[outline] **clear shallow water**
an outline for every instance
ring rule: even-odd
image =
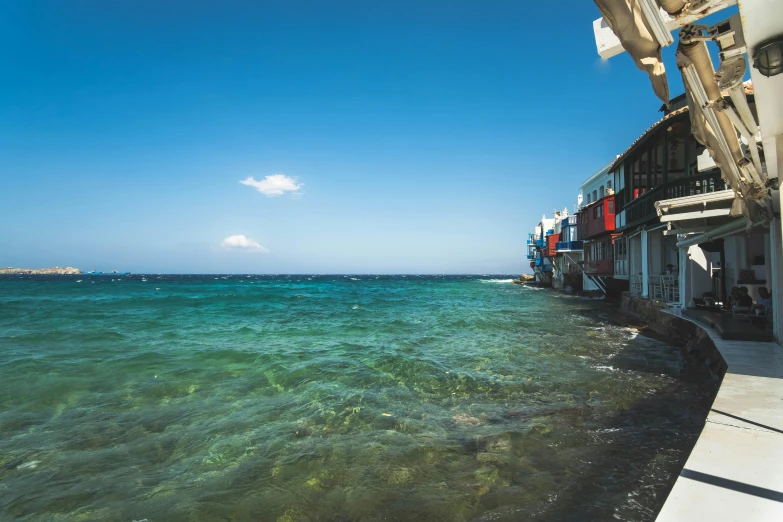
[[[714,390],[703,374],[687,369],[675,349],[606,322],[612,310],[602,302],[560,296],[489,277],[261,276],[150,276],[116,279],[81,276],[48,278],[6,277],[0,280],[0,519],[59,520],[275,520],[653,520],[700,431]]]

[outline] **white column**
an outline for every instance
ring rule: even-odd
[[[724,248],[726,265],[727,274],[731,274],[731,279],[727,281],[727,291],[730,292],[732,287],[737,286],[741,270],[749,268],[747,257],[747,243],[748,239],[744,231],[740,233],[724,238]]]
[[[679,259],[680,260],[678,269],[679,273],[680,305],[683,309],[687,307],[692,297],[691,291],[688,282],[687,272],[689,264],[688,248],[680,248],[679,250],[680,254]]]
[[[773,287],[773,266],[772,262],[773,258],[771,255],[773,235],[772,229],[776,228],[774,220],[770,225],[770,230],[764,234],[764,248],[763,252],[765,257],[764,275],[763,279],[765,279],[767,283],[767,288],[771,291]]]
[[[703,250],[696,245],[688,247],[684,256],[686,268],[684,278],[681,274],[681,290],[683,302],[688,306],[693,297],[701,298],[705,292],[712,291],[711,263],[705,254]]]
[[[648,234],[647,230],[641,230],[641,245],[642,279],[642,297],[648,297],[649,277],[649,265],[648,242]]]
[[[772,307],[773,333],[779,343],[783,338],[783,231],[780,217],[776,217],[770,224],[769,244],[770,243],[768,264],[771,272],[771,279],[768,283],[772,301]]]

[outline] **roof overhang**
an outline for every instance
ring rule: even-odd
[[[745,217],[735,218],[723,224],[712,228],[702,233],[688,237],[679,241],[676,247],[683,248],[709,242],[719,239],[747,230],[753,226]]]
[[[659,216],[663,216],[665,214],[669,214],[671,210],[697,205],[703,205],[710,202],[733,200],[735,195],[733,190],[723,190],[709,193],[658,201],[654,205]]]
[[[731,208],[736,196],[733,189],[659,201],[654,204],[661,221],[668,228],[664,231],[664,235],[687,235],[700,234],[729,222],[736,221],[730,217]]]

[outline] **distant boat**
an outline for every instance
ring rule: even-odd
[[[115,270],[114,271],[108,272],[92,271],[86,272],[82,275],[101,276],[125,276],[130,275],[130,272],[119,272]]]

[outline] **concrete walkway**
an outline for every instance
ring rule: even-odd
[[[708,333],[727,364],[728,369],[700,437],[657,518],[658,522],[681,521],[783,521],[783,347],[773,342],[724,341],[716,331],[681,314],[679,308],[666,311],[698,325]]]

